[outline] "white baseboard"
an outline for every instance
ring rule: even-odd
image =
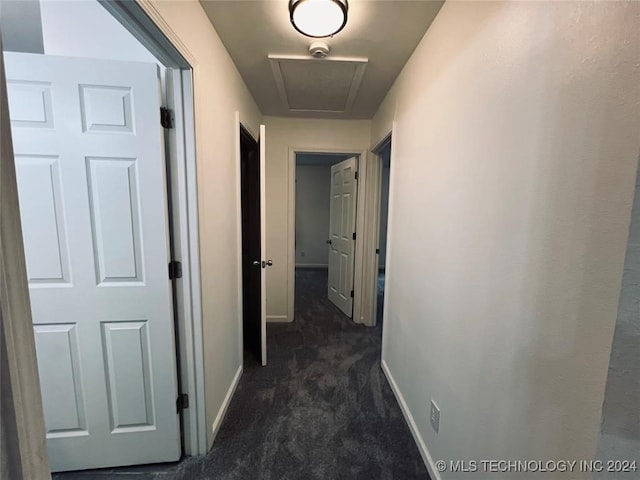
[[[267,315],[266,319],[268,323],[290,323],[290,321],[286,315]]]
[[[322,268],[326,269],[328,268],[328,264],[298,264],[298,262],[295,266],[295,268]]]
[[[222,405],[219,410],[217,415],[212,425],[212,429],[213,437],[212,443],[215,442],[215,438],[217,434],[225,415],[234,393],[237,387],[243,371],[243,367],[241,363],[234,377],[225,397]]]
[[[385,360],[381,360],[381,365],[384,373],[388,380],[392,390],[401,408],[401,410],[408,424],[413,437],[418,447],[420,453],[430,476],[434,480],[443,480],[436,468],[433,459],[424,441],[420,435],[414,419],[387,365]]]

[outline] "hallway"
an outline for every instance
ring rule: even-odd
[[[244,372],[212,449],[206,456],[190,458],[176,465],[137,467],[53,475],[56,480],[107,478],[147,480],[166,479],[194,480],[235,479],[384,479],[430,479],[397,403],[380,367],[381,323],[371,329],[354,324],[327,300],[327,271],[323,269],[297,269],[296,274],[296,319],[292,324],[268,324],[269,364],[265,369],[253,360],[245,361]],[[379,294],[383,279],[379,281]]]
[[[322,269],[301,269],[296,271],[296,320],[291,324],[268,324],[269,364],[265,369],[256,364],[246,365],[244,373],[212,450],[198,468],[185,470],[185,478],[212,478],[335,479],[339,478],[424,479],[429,477],[397,403],[380,367],[381,325],[372,330],[354,324],[327,300],[327,271]]]

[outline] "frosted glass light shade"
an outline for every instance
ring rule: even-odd
[[[292,24],[296,30],[307,36],[315,38],[321,38],[331,36],[343,29],[347,21],[347,15],[348,5],[347,0],[290,0],[289,4],[290,18]]]

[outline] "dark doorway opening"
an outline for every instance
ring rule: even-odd
[[[382,163],[381,176],[380,199],[380,214],[379,227],[378,250],[377,248],[378,258],[377,297],[377,305],[376,314],[377,322],[381,323],[383,319],[385,284],[385,276],[386,254],[388,223],[389,189],[390,176],[391,146],[391,139],[381,149],[378,154]]]
[[[241,124],[240,130],[241,204],[242,238],[243,335],[244,359],[245,366],[249,363],[259,363],[261,356],[261,270],[260,265],[254,265],[254,261],[259,261],[261,257],[260,214],[260,169],[259,144]]]

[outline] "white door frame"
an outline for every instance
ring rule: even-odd
[[[289,146],[288,185],[287,268],[287,317],[280,317],[268,316],[267,321],[272,322],[292,322],[294,318],[295,292],[295,229],[296,155],[305,153],[344,154],[358,157],[358,186],[356,216],[356,234],[354,280],[354,292],[353,321],[357,323],[363,323],[362,308],[362,300],[363,288],[362,275],[364,236],[359,232],[364,232],[364,213],[361,208],[365,201],[365,189],[360,187],[366,177],[368,157],[368,150],[340,149],[335,149],[309,146]]]
[[[244,317],[243,306],[243,264],[242,241],[242,186],[241,163],[241,128],[243,128],[251,135],[253,139],[259,139],[259,135],[256,134],[247,123],[243,122],[239,111],[236,111],[234,118],[234,128],[235,136],[234,140],[235,156],[236,182],[236,232],[240,242],[238,246],[237,265],[238,272],[237,287],[238,296],[237,297],[238,324],[239,328],[238,347],[239,351],[243,353],[244,345],[243,337],[244,333],[243,315]],[[237,387],[237,381],[233,384]],[[236,391],[234,386],[233,391]]]
[[[260,124],[259,129],[260,133],[258,139],[260,178],[259,182],[260,188],[260,240],[261,260],[262,264],[261,269],[261,316],[261,364],[263,367],[267,365],[267,329],[266,325],[267,321],[266,306],[267,278],[267,273],[266,268],[272,266],[272,261],[267,259],[266,246],[266,128],[264,124]]]
[[[379,261],[376,251],[379,247],[381,203],[382,159],[380,152],[389,145],[392,133],[388,132],[371,150],[368,174],[363,185],[366,190],[364,212],[364,230],[363,234],[364,240],[363,263],[362,267],[363,271],[362,306],[361,310],[364,324],[368,326],[377,326],[377,284]],[[385,280],[385,296],[387,282]],[[387,272],[387,264],[384,271]],[[385,302],[385,310],[387,302]]]
[[[172,202],[172,231],[174,258],[182,263],[182,278],[177,280],[176,287],[177,338],[179,365],[180,393],[186,393],[189,397],[189,407],[182,412],[183,442],[185,455],[196,455],[206,453],[206,427],[204,407],[204,356],[203,349],[198,220],[195,148],[192,75],[190,70],[167,70],[167,77],[171,74],[173,87],[167,94],[167,107],[173,111],[174,121],[174,128],[169,131],[169,153],[167,157],[170,167],[170,178]]]

